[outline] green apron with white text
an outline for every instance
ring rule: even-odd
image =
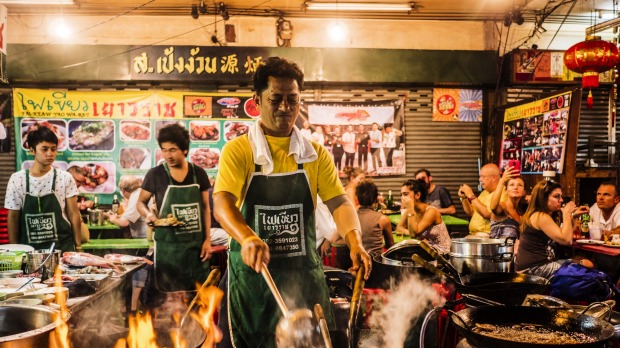
[[[193,184],[187,185],[174,185],[172,181],[167,163],[164,166],[169,178],[169,185],[164,195],[158,218],[166,218],[170,213],[178,220],[186,224],[182,227],[156,227],[154,231],[155,251],[155,285],[159,291],[166,292],[196,290],[196,283],[202,284],[209,274],[209,261],[204,262],[200,261],[200,254],[205,235],[203,223],[203,213],[202,194],[195,173],[193,164],[189,163],[193,178]]]
[[[266,175],[260,174],[260,167],[256,165],[256,172],[252,174],[241,210],[246,222],[269,247],[271,259],[268,267],[276,285],[290,309],[304,308],[312,310],[317,302],[321,304],[331,330],[335,327],[330,305],[328,290],[320,258],[316,252],[316,241],[314,205],[308,180],[303,165],[299,164],[296,172]],[[240,252],[241,248],[237,241],[231,240],[230,244],[228,278],[228,299],[227,308],[232,340],[235,347],[275,347],[275,328],[281,316],[279,308],[262,276],[243,263]]]
[[[75,251],[72,229],[70,223],[63,217],[62,208],[55,194],[56,174],[56,170],[54,167],[50,194],[39,196],[35,196],[30,193],[29,170],[25,170],[26,180],[26,192],[20,216],[20,243],[29,245],[37,249],[49,249],[53,241],[55,244],[55,250],[68,251]]]

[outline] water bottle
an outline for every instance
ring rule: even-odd
[[[113,197],[112,206],[112,211],[114,214],[118,214],[120,203],[119,205],[119,201],[117,196],[116,193]]]

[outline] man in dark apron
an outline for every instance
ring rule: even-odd
[[[294,124],[299,112],[300,90],[303,84],[303,74],[297,65],[284,59],[274,57],[268,59],[258,67],[254,76],[255,102],[261,109],[261,120],[251,127],[249,134],[236,138],[225,146],[221,156],[214,196],[215,215],[222,226],[234,239],[230,241],[229,266],[220,286],[227,291],[220,307],[221,315],[218,324],[225,335],[218,347],[275,347],[275,328],[281,316],[277,305],[259,271],[266,263],[276,284],[289,308],[311,308],[317,303],[322,306],[331,330],[335,328],[327,287],[319,256],[316,251],[315,210],[317,193],[332,211],[339,232],[350,247],[354,273],[363,261],[366,268],[365,278],[370,274],[371,262],[361,243],[359,222],[354,207],[347,198],[330,155],[325,148],[304,138]]]
[[[55,249],[63,251],[81,251],[81,238],[80,229],[81,219],[77,202],[78,191],[72,176],[68,173],[52,167],[57,153],[58,138],[53,131],[45,127],[41,127],[36,130],[29,132],[27,136],[27,141],[31,152],[35,157],[31,168],[14,173],[9,181],[5,201],[5,207],[9,209],[8,224],[10,243],[18,243],[30,245],[36,249],[49,249],[54,242]]]
[[[185,225],[181,227],[155,227],[154,236],[155,243],[154,282],[157,289],[162,292],[170,292],[196,290],[196,283],[202,284],[209,274],[209,264],[207,260],[210,256],[211,247],[209,234],[210,226],[210,211],[208,195],[210,184],[207,174],[203,169],[187,161],[186,157],[189,149],[189,132],[177,124],[172,124],[161,129],[157,139],[166,162],[148,171],[143,182],[138,204],[138,212],[150,222],[172,216]],[[154,194],[158,214],[153,213],[147,204]]]

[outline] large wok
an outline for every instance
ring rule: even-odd
[[[569,345],[573,347],[602,347],[614,335],[614,327],[609,323],[587,315],[580,315],[568,310],[518,306],[512,307],[508,310],[501,306],[482,306],[462,310],[457,313],[451,311],[451,318],[460,333],[473,345],[479,347],[523,348],[534,347],[563,347],[567,345],[557,344],[541,344],[518,342],[512,341],[513,337],[508,335],[502,335],[502,338],[488,336],[471,330],[478,324],[503,325],[534,324],[546,328],[567,333],[584,334],[592,338],[593,342],[574,344]]]

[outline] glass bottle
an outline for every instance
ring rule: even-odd
[[[98,196],[96,195],[94,196],[93,205],[93,209],[95,209],[95,210],[99,208],[99,203]]]
[[[392,209],[394,207],[394,203],[392,194],[392,190],[389,190],[388,193],[386,204],[387,205],[387,209]]]
[[[118,198],[116,194],[114,194],[112,204],[112,211],[114,214],[118,214],[120,204]]]
[[[590,215],[587,213],[585,213],[581,215],[581,227],[580,225],[581,233],[581,237],[587,239],[589,239],[589,229]]]

